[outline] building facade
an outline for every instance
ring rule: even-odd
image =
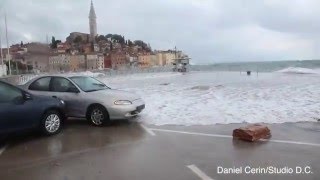
[[[142,55],[138,57],[138,63],[140,68],[145,68],[150,67],[151,57],[151,56],[147,54],[148,55]]]
[[[98,66],[97,65],[98,55],[96,54],[87,54],[86,57],[86,70],[93,70],[97,69]]]
[[[50,72],[67,72],[71,71],[70,63],[71,61],[71,57],[70,55],[62,54],[56,54],[49,57],[49,66]]]
[[[90,54],[80,54],[76,55],[68,54],[56,54],[52,55],[49,57],[49,61],[50,71],[53,72],[76,72],[89,70],[93,70],[100,69],[100,70],[104,69],[104,56],[101,54],[96,54],[92,53]]]
[[[182,52],[181,51],[177,51],[170,50],[166,51],[156,51],[155,53],[157,57],[158,64],[161,66],[172,65],[175,61],[176,58],[180,58],[182,56]]]
[[[154,67],[156,66],[160,66],[164,63],[161,63],[162,59],[166,56],[164,56],[157,54],[148,54],[146,55],[142,55],[138,57],[138,61],[139,67],[144,68]]]
[[[83,55],[71,55],[70,58],[70,70],[76,72],[80,71],[84,71],[85,69],[85,56]]]
[[[164,65],[172,65],[174,61],[175,57],[176,58],[174,53],[170,52],[165,52],[165,54],[166,64]]]
[[[98,54],[97,57],[97,69],[102,70],[103,70],[105,66],[104,63],[104,56],[102,54]]]
[[[156,58],[158,62],[159,67],[160,66],[162,66],[166,65],[166,58],[164,57],[166,57],[164,53],[158,52],[156,54]]]
[[[104,56],[104,68],[107,69],[111,69],[112,67],[111,55],[109,54],[108,54]]]
[[[156,55],[155,54],[151,54],[150,57],[150,63],[149,63],[151,67],[159,66],[159,60],[158,60]]]
[[[130,66],[129,61],[129,57],[126,53],[122,52],[113,52],[112,51],[111,56],[112,69],[121,69],[128,68]]]
[[[49,71],[49,61],[50,49],[48,45],[47,44],[37,43],[29,43],[24,45],[24,47],[27,48],[25,55],[24,53],[23,55],[23,59],[25,60],[26,64],[31,65],[33,69],[39,72],[45,72]]]
[[[130,55],[129,58],[130,67],[138,67],[139,65],[138,56],[136,56]]]

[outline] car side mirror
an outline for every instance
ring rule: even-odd
[[[28,92],[23,92],[23,99],[26,101],[33,99],[32,98],[31,94],[27,93]]]
[[[68,90],[68,92],[76,93],[80,93],[79,89],[75,87],[70,87]]]
[[[26,92],[22,91],[20,96],[17,96],[17,97],[13,99],[13,103],[17,105],[19,105],[23,104],[27,101],[31,100],[32,99],[31,94],[30,94]]]

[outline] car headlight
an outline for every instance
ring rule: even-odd
[[[115,101],[114,104],[117,105],[130,105],[133,103],[131,101],[125,100],[117,100],[119,101]]]

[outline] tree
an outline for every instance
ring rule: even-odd
[[[128,40],[128,44],[130,47],[133,46],[133,42],[130,40]]]
[[[120,43],[123,44],[125,44],[125,39],[123,35],[121,39],[120,38]]]
[[[147,46],[148,45],[141,40],[137,40],[133,42],[135,43],[134,44],[143,48],[144,50]]]
[[[108,34],[104,37],[106,38],[109,39],[107,38],[112,38],[113,35],[112,34]]]
[[[56,37],[52,36],[51,48],[54,49],[58,48],[57,47],[57,44],[62,42],[60,41],[62,40],[55,40],[55,38]]]
[[[111,38],[112,43],[113,42],[116,42],[122,44],[122,45],[127,43],[124,36],[117,34],[107,34],[105,37],[105,39]]]
[[[107,38],[105,36],[101,35],[100,35],[96,38],[97,42],[98,42],[102,40],[107,40]]]
[[[83,41],[82,37],[81,36],[77,36],[74,40],[73,42],[77,44],[84,42]]]
[[[23,45],[23,41],[21,41],[20,47],[24,46]]]
[[[54,36],[52,36],[51,45],[52,50],[53,49],[56,48],[56,43],[55,45],[56,41]]]
[[[55,42],[55,37],[53,35],[52,38],[51,43],[54,44]]]
[[[114,42],[117,42],[123,44],[124,42],[123,37],[122,36],[117,34],[113,34],[111,38]]]

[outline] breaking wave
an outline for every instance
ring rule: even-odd
[[[314,70],[312,69],[297,67],[290,67],[286,68],[275,72],[283,73],[296,74],[319,74],[319,71]]]

